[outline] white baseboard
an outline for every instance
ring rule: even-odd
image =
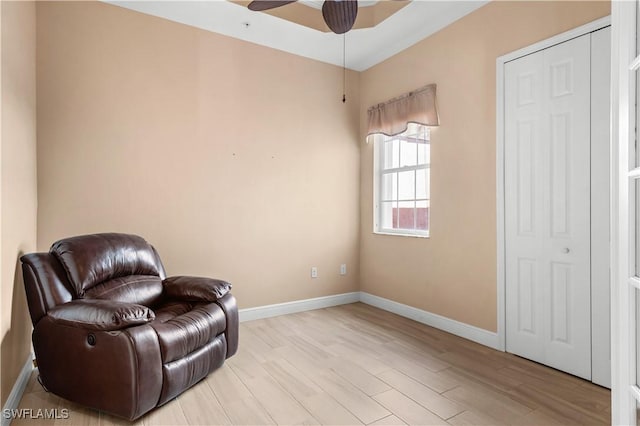
[[[360,292],[353,292],[314,298],[276,304],[244,309],[239,309],[239,316],[240,322],[254,320],[276,316],[335,306],[353,303],[360,301]]]
[[[33,368],[33,354],[30,353],[22,369],[19,374],[3,408],[3,413],[7,410],[13,410],[17,409],[32,372]],[[1,415],[1,426],[8,426],[11,422],[11,418],[7,419],[4,415]]]
[[[423,310],[364,292],[360,292],[360,301],[364,303],[396,314],[464,338],[495,349],[500,350],[498,334],[467,324]]]

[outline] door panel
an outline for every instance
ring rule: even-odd
[[[571,273],[572,265],[566,263],[552,262],[551,267],[552,271],[551,276],[551,341],[554,342],[568,344],[572,341],[570,334],[571,328],[569,319],[571,291]]]
[[[590,35],[586,35],[513,61],[505,65],[505,201],[507,350],[534,360],[588,379],[591,375],[590,202]]]
[[[552,265],[551,287],[551,330],[567,328],[566,341],[551,339],[545,354],[545,362],[557,368],[585,378],[591,379],[591,323],[590,206],[590,141],[591,135],[590,84],[590,35],[586,35],[544,50],[544,65],[550,78],[551,94],[545,105],[551,118],[550,141],[549,145],[551,174],[550,188],[551,218],[551,238],[546,239],[544,248]],[[559,315],[561,300],[554,300],[554,296],[560,297],[556,289],[557,285],[563,287],[566,295],[563,304],[564,316]]]
[[[543,61],[541,55],[529,55],[505,65],[505,191],[506,287],[507,350],[534,360],[544,359],[544,334],[543,313],[540,307],[543,302],[541,282],[544,271],[539,254],[542,249],[541,211],[540,204],[543,197],[541,175],[543,174],[540,148],[543,83]]]
[[[535,303],[534,305],[535,295],[536,271],[537,267],[535,259],[519,259],[518,268],[518,279],[517,283],[518,289],[518,331],[522,333],[526,333],[536,336],[537,330],[535,316]]]
[[[518,135],[516,140],[518,156],[518,189],[517,193],[518,199],[518,210],[517,214],[518,222],[518,234],[522,236],[535,236],[535,182],[536,176],[532,161],[534,157],[534,129],[535,123],[532,121],[521,121],[517,123],[518,127]]]

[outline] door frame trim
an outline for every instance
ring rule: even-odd
[[[496,58],[496,162],[497,244],[497,321],[498,350],[506,351],[506,315],[505,296],[506,292],[505,231],[505,210],[504,141],[504,101],[504,70],[505,64],[519,58],[601,29],[611,25],[611,16],[606,16],[555,36]]]
[[[635,154],[631,149],[631,142],[635,140],[636,112],[634,106],[637,98],[636,83],[636,73],[629,70],[629,66],[636,58],[637,18],[637,2],[614,1],[611,6],[612,10],[611,113],[612,126],[611,131],[611,247],[611,324],[612,374],[611,403],[612,425],[637,425],[637,404],[634,386],[636,382],[636,325],[632,319],[635,315],[636,307],[635,290],[628,282],[631,267],[636,263],[630,256],[635,248],[634,239],[629,237],[631,215],[635,215],[635,208],[629,187],[630,155]]]

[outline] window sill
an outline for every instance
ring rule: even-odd
[[[373,231],[373,234],[377,235],[394,236],[403,237],[416,238],[429,239],[430,237],[429,233],[425,234],[413,234],[403,233],[387,232]]]

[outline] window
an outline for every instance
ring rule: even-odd
[[[429,236],[430,184],[430,151],[429,128],[421,125],[410,124],[408,130],[401,134],[391,137],[382,135],[375,137],[375,205],[374,232],[416,236]]]

